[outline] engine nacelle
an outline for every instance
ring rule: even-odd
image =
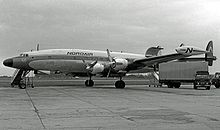
[[[89,73],[94,74],[95,74],[103,72],[104,68],[105,69],[103,64],[97,63],[91,68],[91,72]]]
[[[117,58],[113,59],[115,60],[115,66],[114,64],[113,69],[117,71],[120,70],[124,70],[128,65],[128,61],[125,59]]]

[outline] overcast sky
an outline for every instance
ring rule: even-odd
[[[36,48],[36,44],[39,43],[41,49],[62,48],[72,48],[89,49],[106,50],[107,48],[114,51],[123,51],[144,54],[147,48],[151,46],[155,46],[159,45],[165,48],[164,53],[171,52],[182,43],[189,45],[197,46],[201,48],[205,48],[209,40],[213,40],[215,55],[220,59],[220,1],[218,0],[132,0],[0,0],[0,60],[2,62],[6,58],[19,55],[22,51],[28,51]],[[0,75],[10,75],[14,72],[12,68],[4,67],[1,62],[0,67]],[[216,71],[220,71],[220,64],[217,60],[210,69],[212,72]]]

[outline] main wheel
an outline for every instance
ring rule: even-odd
[[[174,86],[176,88],[180,88],[181,84],[182,83],[175,83]]]
[[[115,82],[115,87],[117,88],[121,88],[121,89],[125,88],[125,82],[123,80],[119,80]]]
[[[86,79],[85,84],[87,87],[92,87],[94,85],[94,81],[92,80],[87,80]]]
[[[19,83],[18,86],[20,89],[26,89],[26,84],[24,83]]]

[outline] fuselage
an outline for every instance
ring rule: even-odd
[[[86,64],[96,61],[102,64],[106,64],[106,65],[110,62],[106,51],[87,50],[77,49],[48,49],[50,50],[45,50],[26,52],[23,53],[19,56],[8,59],[3,62],[7,66],[19,69],[28,70],[41,70],[58,71],[65,72],[82,73],[86,73]],[[111,56],[115,58],[121,58],[125,59],[129,62],[133,62],[133,60],[142,58],[146,57],[144,55],[138,54],[119,52],[111,52]]]

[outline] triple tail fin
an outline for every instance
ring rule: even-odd
[[[145,54],[145,57],[149,57],[156,56],[160,55],[161,50],[163,50],[163,48],[159,46],[155,47],[152,47],[148,48],[148,49]]]
[[[211,66],[213,65],[213,60],[216,60],[216,58],[213,54],[213,42],[211,41],[210,40],[206,48],[207,53],[205,55],[205,60],[208,61],[208,65]]]

